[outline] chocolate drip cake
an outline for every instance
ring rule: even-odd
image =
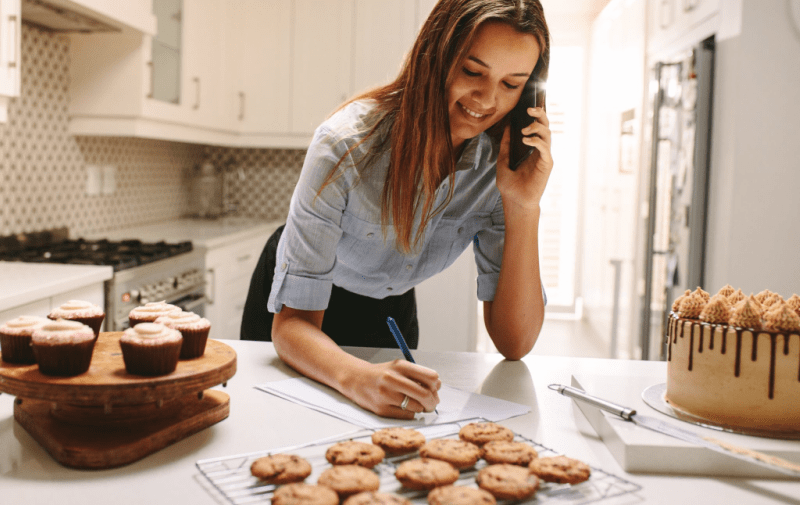
[[[778,294],[766,290],[756,295],[745,296],[741,291],[726,285],[713,297],[699,287],[693,292],[687,291],[673,303],[668,325],[667,344],[668,368],[666,399],[673,408],[722,426],[781,432],[800,431],[800,298],[796,294],[786,301]]]

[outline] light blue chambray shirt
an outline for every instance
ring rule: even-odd
[[[307,153],[298,183],[293,194],[286,225],[278,246],[275,273],[268,305],[270,312],[279,312],[284,305],[301,310],[323,310],[327,308],[333,284],[354,293],[378,299],[403,294],[424,280],[444,270],[472,243],[478,272],[477,297],[487,302],[494,299],[502,258],[505,226],[501,198],[495,182],[496,166],[496,148],[485,133],[469,141],[457,165],[453,198],[444,209],[432,218],[415,253],[403,254],[396,249],[393,226],[387,226],[385,241],[381,223],[381,197],[389,160],[388,153],[383,153],[361,179],[351,162],[335,182],[330,184],[317,196],[318,191],[334,166],[345,152],[363,137],[364,118],[372,110],[372,101],[353,102],[336,113],[317,129]],[[447,197],[450,181],[446,178],[437,190],[435,206],[443,204]],[[375,143],[371,138],[349,156],[346,161],[358,160]]]

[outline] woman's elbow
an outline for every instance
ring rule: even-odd
[[[539,328],[516,335],[511,335],[499,338],[493,340],[497,349],[503,356],[506,360],[515,361],[519,360],[526,356],[533,348],[538,338],[539,332]]]

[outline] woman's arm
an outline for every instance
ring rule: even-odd
[[[537,121],[522,130],[524,135],[536,135],[525,138],[525,143],[538,149],[515,172],[508,169],[509,132],[507,127],[502,139],[497,163],[497,183],[502,199],[505,222],[504,247],[500,272],[494,301],[484,303],[484,322],[496,348],[508,359],[519,360],[532,349],[538,337],[544,318],[544,303],[541,282],[538,247],[538,234],[540,211],[540,201],[553,166],[550,148],[551,132],[546,114],[542,108],[535,108],[528,111]]]
[[[311,311],[299,310],[284,306],[280,312],[275,314],[272,332],[273,343],[280,358],[290,366],[307,377],[332,387],[362,407],[384,417],[412,419],[416,412],[431,412],[439,402],[438,393],[442,383],[434,370],[402,360],[373,364],[346,353],[320,329],[325,311]],[[405,410],[399,407],[405,396],[411,398]]]

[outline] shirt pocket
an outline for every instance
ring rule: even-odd
[[[342,218],[341,225],[343,233],[337,249],[337,260],[353,271],[368,274],[373,274],[386,268],[387,258],[394,249],[394,231],[391,225],[387,226],[385,238],[382,225],[378,223],[373,223],[362,220],[345,211]]]
[[[443,218],[442,221],[443,226],[450,238],[451,243],[444,268],[446,268],[453,264],[470,245],[474,239],[475,235],[481,230],[490,227],[492,223],[489,213],[477,215],[473,214],[463,219],[451,219]]]

